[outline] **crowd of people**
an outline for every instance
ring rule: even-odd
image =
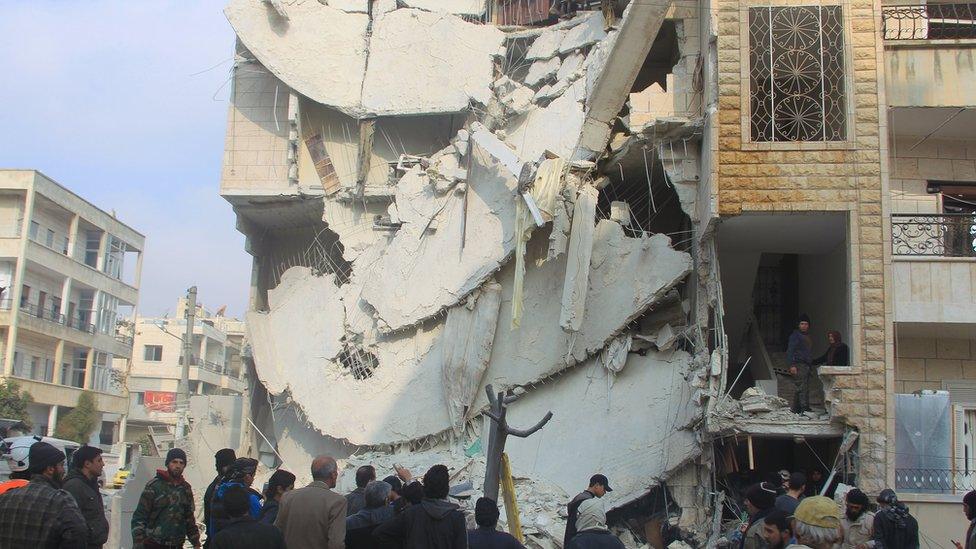
[[[497,529],[499,505],[485,496],[477,500],[471,529],[462,509],[448,499],[450,478],[447,466],[434,464],[419,480],[399,465],[394,474],[377,481],[375,468],[368,465],[356,470],[356,488],[345,496],[335,492],[340,466],[331,456],[318,456],[311,464],[312,483],[295,489],[296,475],[279,468],[271,475],[262,494],[252,487],[259,462],[224,449],[215,454],[216,477],[205,490],[203,506],[205,537],[198,528],[192,489],[183,476],[188,456],[178,447],[167,452],[164,465],[144,487],[130,524],[134,548],[182,548],[185,544],[216,549],[285,548],[519,549],[525,547],[513,536]],[[823,481],[809,480],[803,473],[779,473],[782,483],[766,481],[749,486],[743,497],[748,516],[732,540],[739,549],[913,549],[919,547],[918,523],[892,489],[885,489],[876,497],[877,511],[872,512],[869,496],[855,487],[844,493],[842,505],[818,493]],[[97,482],[104,466],[101,449],[84,445],[73,454],[70,469],[66,470],[64,452],[40,440],[8,455],[12,479],[0,484],[0,547],[14,549],[102,547],[109,538],[109,526]],[[607,528],[605,511],[600,499],[612,490],[605,475],[592,476],[586,489],[568,502],[564,549],[624,549],[624,544]],[[976,490],[963,498],[963,511],[969,523],[965,539],[952,542],[957,549],[976,549]],[[810,484],[819,482],[817,491],[810,492]]]
[[[745,491],[744,502],[748,516],[740,528],[737,540],[739,549],[919,549],[919,533],[917,521],[891,488],[882,490],[876,499],[877,512],[870,511],[870,498],[858,488],[850,488],[843,496],[843,506],[816,491],[811,494],[808,490],[806,474],[800,472],[784,475],[782,485],[766,481],[752,485]],[[976,549],[976,490],[965,495],[963,507],[966,518],[970,523],[965,543],[954,542],[958,549]]]

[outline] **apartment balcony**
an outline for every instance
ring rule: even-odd
[[[22,388],[30,393],[35,403],[49,406],[54,405],[72,408],[76,406],[83,389],[72,386],[41,381],[15,375],[13,377]],[[121,414],[128,413],[128,393],[118,394],[96,390],[93,390],[96,402],[96,408],[102,412]]]
[[[888,105],[893,108],[963,108],[976,105],[976,87],[970,85],[976,77],[974,62],[974,49],[976,45],[976,3],[920,4],[882,6],[882,17],[886,70]]]
[[[69,256],[61,249],[49,248],[45,244],[30,240],[27,249],[27,259],[63,275],[69,276],[87,286],[105,291],[126,303],[137,303],[138,289],[126,283]]]
[[[133,341],[131,337],[118,334],[109,335],[97,331],[95,326],[79,315],[68,317],[48,308],[41,308],[31,303],[23,303],[17,309],[20,328],[53,338],[60,339],[81,347],[91,347],[118,357],[131,357]],[[10,324],[13,307],[10,299],[1,299],[0,304],[0,325]]]
[[[968,214],[892,214],[891,221],[892,266],[895,322],[910,325],[936,324],[947,330],[959,329],[968,330],[970,325],[976,326],[976,216]]]

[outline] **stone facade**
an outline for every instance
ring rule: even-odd
[[[827,371],[832,415],[860,430],[861,487],[875,493],[887,484],[886,453],[893,451],[893,439],[885,435],[894,429],[892,404],[887,397],[893,379],[892,356],[890,292],[886,288],[890,264],[888,196],[884,174],[887,168],[886,121],[880,116],[884,111],[882,47],[877,14],[881,5],[874,0],[849,0],[837,3],[842,6],[847,52],[846,92],[849,99],[847,142],[750,143],[742,132],[749,127],[748,29],[747,20],[749,5],[798,5],[797,1],[754,4],[738,0],[717,0],[718,55],[718,119],[717,161],[718,211],[724,217],[756,212],[771,213],[838,211],[849,212],[851,297],[852,367]]]
[[[897,339],[895,363],[895,378],[894,393],[911,393],[921,390],[942,390],[942,380],[976,380],[976,340],[953,338],[906,338]]]

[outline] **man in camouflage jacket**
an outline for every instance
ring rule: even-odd
[[[182,476],[186,463],[186,454],[182,449],[173,448],[166,455],[166,469],[159,469],[155,478],[148,482],[142,494],[132,519],[132,534],[134,547],[150,549],[165,548],[182,548],[185,539],[189,539],[194,547],[200,548],[200,534],[195,518],[192,489]]]

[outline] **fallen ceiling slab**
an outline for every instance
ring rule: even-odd
[[[514,467],[536,478],[544,478],[571,494],[579,491],[595,471],[607,475],[614,490],[604,498],[608,509],[622,505],[643,495],[670,472],[700,454],[700,445],[694,432],[686,427],[700,414],[700,409],[691,403],[692,389],[683,378],[691,365],[691,356],[682,351],[664,352],[648,351],[645,357],[630,353],[622,371],[611,380],[610,374],[597,359],[589,361],[549,383],[535,387],[508,408],[508,422],[519,427],[535,424],[547,411],[552,411],[554,417],[541,431],[526,439],[510,437],[505,447]]]
[[[436,196],[428,177],[418,170],[402,178],[397,187],[397,208],[402,219],[408,213],[417,217],[404,223],[381,257],[366,275],[362,297],[375,309],[381,328],[387,331],[400,330],[437,315],[445,308],[453,305],[477,288],[502,265],[514,249],[516,208],[514,196],[518,181],[508,167],[497,160],[475,139],[466,193],[452,191],[441,197]],[[437,221],[433,231],[428,225],[433,218]],[[496,142],[494,148],[505,149],[504,145]]]
[[[380,14],[370,23],[369,16],[310,1],[287,6],[287,20],[261,0],[231,0],[224,12],[238,37],[266,68],[287,85],[316,102],[336,108],[355,118],[395,115],[453,113],[467,109],[472,99],[484,105],[490,96],[494,58],[503,53],[504,34],[493,26],[470,23],[453,14],[403,8]]]

